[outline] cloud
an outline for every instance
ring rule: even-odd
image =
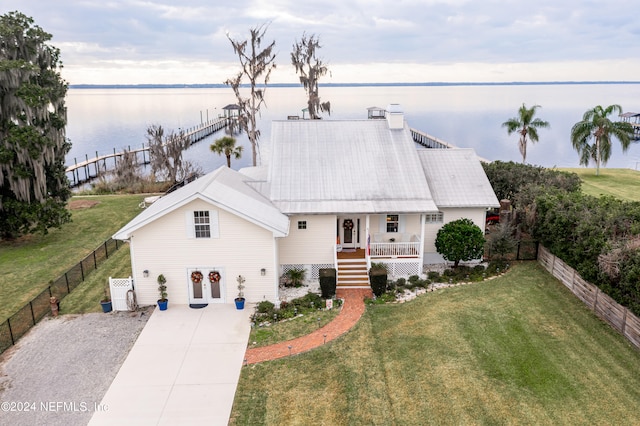
[[[567,76],[571,79],[635,80],[640,73],[636,61],[632,60],[640,30],[626,0],[610,0],[606,4],[573,0],[541,0],[534,2],[487,0],[481,2],[468,0],[408,0],[391,3],[380,0],[310,0],[303,2],[291,0],[239,0],[232,2],[148,0],[57,0],[53,2],[38,0],[2,0],[5,10],[21,10],[54,36],[52,43],[61,49],[65,66],[73,71],[74,78],[93,80],[95,75],[110,76],[97,71],[99,66],[126,60],[128,72],[140,74],[134,78],[163,78],[175,75],[164,70],[136,69],[137,63],[147,66],[174,61],[187,72],[202,75],[191,64],[212,64],[211,74],[230,67],[236,60],[226,34],[238,39],[248,37],[249,29],[269,22],[265,45],[275,39],[279,63],[286,68],[292,44],[305,33],[319,35],[322,47],[319,55],[334,69],[333,81],[351,74],[346,70],[360,69],[359,78],[372,81],[412,80],[423,75],[422,81],[447,69],[450,77],[493,78],[516,80],[528,76],[535,80],[539,77]],[[594,61],[609,61],[609,71],[604,71],[605,66]],[[618,69],[620,63],[626,64],[628,68]],[[123,77],[117,73],[110,79]],[[88,73],[82,78],[82,68]]]

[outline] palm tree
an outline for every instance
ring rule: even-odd
[[[622,109],[620,105],[615,104],[604,108],[599,105],[585,112],[582,120],[573,126],[571,132],[571,139],[574,149],[580,154],[580,165],[588,166],[590,161],[594,160],[596,164],[596,175],[599,175],[600,163],[606,164],[611,154],[611,137],[613,136],[619,140],[621,144],[623,152],[626,152],[633,138],[634,130],[631,124],[626,122],[610,121],[608,116],[615,112],[621,115]],[[593,145],[588,143],[592,137],[594,141]]]
[[[230,169],[231,165],[231,156],[233,155],[236,159],[240,159],[242,154],[243,148],[242,146],[236,146],[236,139],[230,136],[225,136],[216,140],[215,143],[210,145],[210,150],[215,153],[219,155],[225,155],[227,160],[227,165]]]
[[[535,105],[528,109],[523,102],[523,105],[519,108],[517,117],[511,118],[502,124],[502,127],[506,127],[509,135],[517,131],[520,135],[519,144],[519,149],[522,156],[523,165],[526,161],[527,145],[528,138],[534,143],[539,141],[537,129],[550,127],[549,123],[538,118],[533,119],[536,109],[541,107],[539,105]]]

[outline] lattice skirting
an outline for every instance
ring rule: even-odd
[[[381,262],[386,264],[389,277],[396,279],[402,277],[406,278],[412,275],[418,275],[422,274],[421,261],[409,262],[404,262],[390,261],[382,260]]]
[[[281,275],[292,269],[306,269],[306,276],[307,280],[315,280],[319,279],[319,270],[325,268],[334,268],[334,264],[284,264],[280,266],[280,273]]]

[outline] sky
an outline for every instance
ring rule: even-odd
[[[274,41],[277,67],[271,77],[270,83],[296,83],[298,79],[290,62],[291,47],[305,34],[319,36],[321,47],[317,55],[329,68],[331,74],[321,78],[320,83],[459,82],[605,81],[640,81],[640,30],[635,13],[637,8],[632,0],[497,0],[122,0],[0,0],[0,14],[17,10],[33,18],[36,24],[54,36],[50,43],[60,49],[64,65],[62,76],[71,84],[219,84],[238,73],[239,65],[228,38],[247,40],[251,28],[268,25],[262,46]]]

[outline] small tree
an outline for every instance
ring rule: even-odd
[[[165,180],[171,183],[175,183],[181,181],[187,177],[189,172],[194,168],[192,164],[183,160],[183,153],[190,147],[191,142],[188,136],[182,131],[176,134],[172,131],[165,137],[165,132],[163,127],[159,125],[151,125],[147,130],[147,138],[149,146],[151,169],[151,173],[157,178]]]
[[[142,178],[139,172],[139,166],[137,162],[136,154],[130,151],[125,149],[118,161],[114,170],[114,190],[125,189],[129,189],[133,192],[136,185],[142,181]]]
[[[329,72],[327,67],[321,60],[316,57],[316,51],[321,48],[319,42],[319,38],[314,35],[308,36],[303,34],[301,41],[294,44],[291,56],[291,60],[299,76],[300,82],[307,93],[308,99],[308,110],[310,119],[320,119],[319,112],[326,112],[330,114],[330,102],[321,102],[318,92],[318,80]]]
[[[585,112],[583,116],[583,120],[577,123],[572,127],[571,134],[571,140],[574,148],[580,156],[580,165],[588,166],[592,159],[596,165],[596,175],[599,175],[600,164],[606,164],[611,155],[612,144],[611,141],[613,137],[619,140],[624,153],[628,149],[633,138],[634,130],[631,124],[626,122],[613,122],[608,118],[612,113],[622,114],[622,109],[620,105],[615,104],[604,108],[599,105]],[[593,144],[588,143],[593,138]]]
[[[163,302],[167,301],[167,292],[166,279],[163,274],[160,274],[157,278],[159,297],[159,301]]]
[[[500,259],[504,259],[508,253],[513,252],[518,243],[516,239],[513,235],[515,231],[515,226],[509,222],[497,224],[493,233],[491,233],[488,239],[488,244],[490,252]]]
[[[236,76],[225,81],[224,84],[231,86],[237,99],[239,110],[238,120],[241,129],[245,130],[252,147],[252,161],[253,167],[257,165],[258,140],[260,136],[256,118],[260,111],[261,106],[265,102],[264,97],[266,89],[272,70],[276,68],[274,48],[275,41],[271,42],[267,47],[261,50],[261,44],[268,26],[264,24],[250,30],[250,40],[234,40],[227,34],[234,50],[238,57],[242,69]],[[240,94],[240,88],[242,81],[245,77],[249,80],[250,97],[245,97]],[[259,88],[259,83],[264,86]]]
[[[210,145],[210,150],[215,153],[219,155],[225,155],[227,160],[227,167],[231,168],[231,156],[233,155],[235,159],[240,159],[243,151],[243,146],[236,146],[236,139],[230,136],[225,136],[216,140],[214,143]]]
[[[481,258],[483,254],[485,240],[481,229],[469,219],[463,218],[446,224],[438,231],[435,243],[437,252],[443,256],[445,260],[454,262],[454,268],[458,266],[460,261],[468,261]]]
[[[549,128],[549,123],[538,118],[534,118],[536,109],[541,107],[539,105],[535,105],[530,108],[527,108],[524,103],[518,110],[518,116],[511,118],[502,124],[502,126],[507,128],[508,136],[517,131],[520,135],[519,142],[519,149],[522,156],[522,163],[526,163],[527,145],[529,138],[532,143],[538,142],[539,138],[537,128]]]

